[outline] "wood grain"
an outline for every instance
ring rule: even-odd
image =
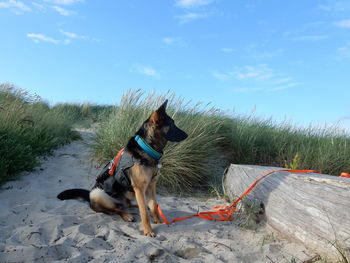
[[[321,255],[331,258],[339,258],[339,254],[335,248],[331,243],[336,241],[346,250],[350,250],[350,179],[321,174],[301,174],[285,172],[277,172],[267,177],[256,186],[247,198],[258,200],[264,203],[267,223],[270,227],[279,232],[286,238],[302,242],[305,246],[314,250]],[[233,200],[242,193],[259,177],[264,173],[271,170],[278,170],[284,168],[258,166],[252,165],[241,165],[231,164],[224,175],[223,182],[224,193],[232,200]]]

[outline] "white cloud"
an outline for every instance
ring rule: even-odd
[[[345,45],[337,48],[336,51],[336,55],[335,53],[334,59],[339,61],[341,60],[345,60],[350,58],[350,44],[346,45]]]
[[[234,51],[234,49],[230,48],[222,48],[219,50],[223,51],[221,52],[230,53]]]
[[[341,47],[337,48],[337,51],[344,52],[350,51],[349,50],[349,48],[347,47]]]
[[[169,45],[173,44],[177,41],[176,40],[175,38],[168,37],[166,37],[162,39],[162,42]]]
[[[291,78],[278,78],[280,79],[276,79],[274,83],[277,84],[282,84],[288,82],[289,82],[293,79]]]
[[[46,7],[45,6],[41,4],[36,2],[32,2],[32,5],[39,10],[39,11],[44,12],[46,11]]]
[[[59,29],[59,31],[62,35],[66,37],[65,39],[55,39],[51,37],[46,36],[43,34],[27,33],[27,37],[31,39],[36,43],[43,42],[48,42],[56,44],[63,44],[67,45],[72,43],[74,39],[75,40],[83,40],[87,41],[100,42],[101,40],[82,35],[77,34],[72,32],[65,31],[61,29]]]
[[[252,79],[260,81],[263,80],[269,79],[275,76],[272,70],[267,65],[263,64],[260,65],[256,66],[245,66],[244,68],[236,70],[233,74],[236,78],[241,79]]]
[[[75,33],[65,31],[61,29],[58,30],[64,35],[70,38],[79,38],[79,36]]]
[[[213,77],[222,81],[229,81],[229,82],[239,86],[239,88],[232,89],[234,92],[241,93],[254,92],[258,91],[263,92],[271,92],[283,90],[291,88],[300,85],[300,83],[293,81],[293,78],[277,73],[266,64],[258,64],[260,65],[252,66],[236,67],[232,70],[224,73],[216,72],[212,73]]]
[[[170,45],[174,46],[178,46],[182,47],[186,46],[186,45],[182,38],[178,37],[165,37],[162,39],[162,43],[170,46]]]
[[[187,13],[187,14],[176,16],[174,17],[178,19],[180,24],[184,24],[195,20],[202,19],[208,17],[208,15],[204,13]]]
[[[237,93],[244,93],[260,91],[261,92],[274,92],[283,90],[300,85],[302,83],[289,83],[289,84],[278,86],[270,88],[262,87],[252,87],[238,88],[234,88],[233,91]]]
[[[248,71],[244,73],[242,71],[241,73],[237,72],[236,74],[236,78],[241,79],[253,78],[257,78],[262,74],[256,71],[252,70],[253,71]]]
[[[42,34],[29,33],[28,32],[27,37],[31,39],[36,43],[38,43],[42,41],[44,42],[48,42],[56,44],[58,44],[60,41],[50,37],[46,36]]]
[[[278,86],[271,88],[270,88],[265,91],[271,92],[283,90],[293,87],[300,85],[302,83],[297,83],[293,82],[295,83],[290,83],[283,85]]]
[[[249,80],[249,79],[257,81],[263,81],[271,78],[275,76],[272,70],[267,65],[263,64],[260,65],[256,66],[248,66],[237,68],[236,68],[232,71],[231,71],[224,73],[219,73],[217,72],[213,73],[213,77],[222,80],[238,79],[239,80]]]
[[[65,31],[61,29],[59,29],[59,32],[66,37],[68,37],[68,39],[66,39],[63,41],[65,44],[69,44],[74,40],[81,40],[93,42],[99,42],[103,41],[101,39],[93,38],[88,36],[82,35],[80,35],[76,33]]]
[[[324,21],[314,21],[316,22],[302,24],[302,25],[297,28],[299,29],[287,31],[283,33],[284,37],[288,38],[289,40],[296,41],[320,41],[331,38],[330,37],[329,33],[324,30],[329,28],[329,23]]]
[[[77,33],[69,32],[65,31],[61,29],[59,29],[60,33],[61,33],[65,36],[72,39],[84,39],[84,40],[88,39],[88,37],[81,35],[75,34]]]
[[[284,53],[284,49],[278,48],[280,49],[271,50],[267,51],[263,51],[257,52],[259,51],[253,52],[253,50],[250,54],[248,51],[248,55],[253,58],[258,59],[267,59],[280,56]]]
[[[75,12],[73,11],[68,10],[64,8],[57,6],[52,6],[52,9],[59,13],[60,15],[65,16],[69,16],[73,14],[75,14]]]
[[[227,80],[231,79],[232,75],[231,77],[231,73],[226,73],[228,74],[223,73],[219,73],[215,72],[212,74],[214,78],[216,78],[220,80]]]
[[[214,1],[212,0],[178,0],[175,5],[182,8],[194,8],[211,4]]]
[[[80,2],[84,2],[84,0],[45,0],[43,1],[47,2],[60,5],[70,5]]]
[[[132,69],[131,71],[134,72],[136,72],[140,74],[148,76],[157,78],[161,76],[160,75],[152,66],[146,66],[139,64],[135,64]]]
[[[346,19],[348,20],[342,20],[335,23],[336,26],[343,28],[349,28],[350,30],[350,19]]]
[[[0,8],[7,8],[11,10],[14,13],[18,15],[19,15],[25,12],[31,12],[32,10],[30,7],[23,3],[19,1],[14,0],[10,0],[5,2],[0,2]]]

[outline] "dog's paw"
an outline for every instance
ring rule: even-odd
[[[156,237],[156,234],[154,232],[150,231],[148,232],[144,232],[144,235],[150,237]]]
[[[135,219],[131,214],[127,213],[124,213],[121,215],[123,220],[127,222],[134,222],[135,220]]]

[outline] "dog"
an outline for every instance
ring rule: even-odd
[[[56,197],[61,200],[82,198],[90,203],[90,207],[95,211],[109,214],[116,213],[120,215],[124,221],[130,222],[134,221],[134,217],[130,214],[122,210],[123,206],[127,205],[131,206],[131,200],[136,199],[141,218],[141,223],[144,235],[152,237],[156,236],[151,227],[147,207],[147,205],[156,224],[162,223],[158,211],[158,205],[156,199],[156,184],[159,177],[158,171],[160,167],[159,159],[161,158],[168,141],[173,142],[179,142],[185,140],[188,136],[185,132],[176,126],[174,120],[166,114],[166,109],[168,100],[166,100],[157,110],[153,112],[148,119],[144,121],[140,129],[136,132],[135,136],[131,137],[123,150],[118,155],[114,161],[107,164],[97,177],[96,183],[91,191],[83,189],[70,189],[62,192]]]

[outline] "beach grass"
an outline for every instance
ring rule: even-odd
[[[299,127],[286,122],[280,123],[271,119],[262,119],[253,115],[245,116],[224,112],[208,104],[190,102],[171,93],[159,95],[154,92],[146,94],[139,90],[127,90],[118,105],[96,105],[88,103],[62,103],[51,106],[36,95],[32,95],[9,84],[0,84],[0,184],[15,177],[20,171],[33,169],[38,164],[37,157],[50,153],[53,149],[70,141],[78,136],[71,128],[75,126],[89,126],[94,123],[98,123],[95,140],[91,145],[93,158],[99,163],[111,160],[149,116],[165,99],[169,99],[168,113],[175,121],[178,126],[190,135],[185,141],[178,143],[169,143],[162,159],[161,184],[167,188],[179,192],[183,192],[204,187],[215,189],[221,182],[222,171],[228,163],[265,165],[283,167],[294,169],[311,169],[321,173],[336,175],[350,171],[350,135],[337,127]]]
[[[20,171],[33,169],[38,163],[37,157],[50,153],[53,149],[74,139],[78,138],[78,134],[72,131],[72,126],[75,120],[68,115],[52,108],[38,96],[32,95],[25,91],[17,88],[10,84],[0,84],[0,184],[1,184],[16,177]]]
[[[220,182],[223,167],[229,163],[252,164],[284,167],[294,169],[312,169],[322,173],[337,175],[342,171],[350,171],[350,151],[349,147],[350,139],[349,134],[336,127],[311,127],[301,128],[288,123],[279,123],[269,119],[262,119],[252,116],[240,116],[223,112],[209,105],[188,102],[174,94],[157,95],[156,93],[145,94],[139,90],[131,90],[124,94],[118,107],[101,123],[92,147],[92,154],[100,163],[111,160],[149,116],[151,112],[159,106],[167,98],[169,99],[168,110],[170,116],[174,118],[177,125],[188,133],[189,137],[185,141],[167,146],[162,161],[163,167],[160,171],[161,175],[161,184],[167,188],[180,192],[203,187],[213,186],[213,182]]]
[[[226,142],[229,146],[228,149],[230,161],[234,163],[245,164],[256,164],[283,167],[291,169],[311,169],[321,173],[337,175],[341,172],[350,170],[350,147],[349,149],[350,138],[349,134],[335,126],[327,127],[320,127],[312,126],[301,128],[288,123],[278,123],[270,119],[262,119],[250,117],[236,117],[227,118],[225,124]]]
[[[114,157],[121,148],[126,144],[129,139],[141,126],[144,121],[148,118],[152,111],[161,105],[165,98],[169,99],[168,107],[167,111],[170,116],[175,119],[177,126],[186,131],[190,137],[181,143],[168,143],[161,161],[163,166],[160,170],[160,183],[175,191],[188,190],[199,185],[205,185],[212,174],[211,170],[211,165],[220,158],[220,142],[223,138],[217,134],[223,121],[218,116],[218,110],[207,105],[198,104],[191,106],[182,99],[177,97],[173,94],[158,95],[151,93],[146,96],[139,90],[137,91],[129,91],[124,94],[119,105],[109,117],[99,127],[94,143],[92,145],[92,151],[93,155],[98,161],[103,162],[107,161]]]
[[[75,126],[90,127],[93,123],[98,123],[107,118],[112,111],[114,110],[114,106],[108,105],[99,105],[88,103],[57,103],[52,108],[54,111],[64,115],[69,116],[70,119],[74,121]]]

